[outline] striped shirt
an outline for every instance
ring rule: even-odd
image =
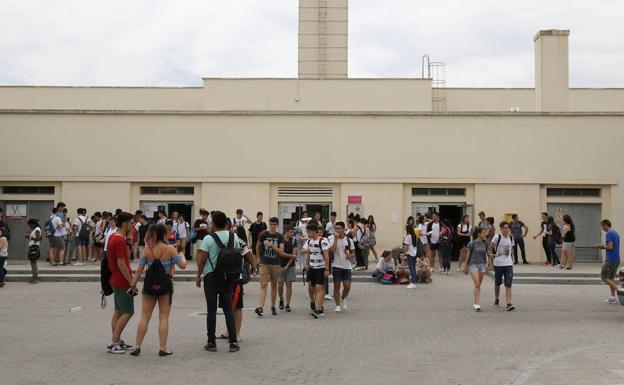
[[[326,268],[325,260],[323,252],[329,250],[329,241],[325,238],[320,238],[316,240],[310,239],[303,245],[303,250],[310,250],[310,260],[309,264],[310,268],[315,269],[319,269]]]

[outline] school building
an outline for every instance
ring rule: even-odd
[[[0,202],[12,231],[10,259],[25,258],[23,235],[28,217],[38,217],[43,225],[54,202],[65,201],[73,217],[77,207],[86,207],[90,213],[99,210],[143,210],[150,214],[161,208],[180,211],[195,219],[200,208],[224,210],[230,217],[240,207],[252,218],[258,210],[287,222],[297,218],[301,210],[322,211],[325,218],[334,210],[342,219],[351,211],[374,215],[378,224],[378,249],[400,244],[406,217],[433,208],[455,222],[465,212],[474,220],[481,209],[498,221],[516,212],[530,228],[530,236],[539,230],[539,213],[571,214],[577,225],[577,259],[597,262],[601,254],[592,246],[600,241],[599,220],[610,217],[618,230],[624,223],[624,89],[569,89],[568,30],[542,30],[535,33],[535,87],[525,89],[489,88],[444,88],[432,77],[401,79],[356,79],[347,77],[347,0],[300,0],[299,27],[299,78],[245,79],[204,78],[202,87],[163,88],[153,87],[68,87],[0,86]],[[543,260],[540,241],[527,240],[529,260]]]

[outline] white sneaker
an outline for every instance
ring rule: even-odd
[[[331,295],[327,294],[326,294],[324,298],[326,300],[333,300],[333,297]]]
[[[410,283],[406,288],[408,289],[412,289],[416,288],[416,285],[414,283]]]
[[[341,313],[341,308],[338,304],[335,308],[335,312],[339,313],[340,311]]]
[[[619,302],[619,300],[615,297],[609,297],[605,302],[609,303],[610,304],[618,304]]]
[[[473,307],[476,312],[480,312],[481,310],[481,309],[480,305],[476,304],[474,304]]]
[[[347,298],[345,298],[341,300],[341,306],[345,311],[348,307],[347,302]]]

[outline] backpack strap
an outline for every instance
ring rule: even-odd
[[[234,234],[233,232],[229,232],[228,247],[229,248],[233,248],[234,246]]]
[[[223,243],[219,237],[216,233],[210,233],[209,235],[211,236],[217,245],[219,249],[225,248],[225,247]]]

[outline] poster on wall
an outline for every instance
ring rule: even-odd
[[[347,215],[351,214],[352,213],[355,215],[359,215],[360,217],[364,216],[364,206],[361,204],[350,204],[348,205],[347,206]]]
[[[7,204],[5,208],[5,215],[7,219],[14,220],[25,219],[27,216],[27,204]]]

